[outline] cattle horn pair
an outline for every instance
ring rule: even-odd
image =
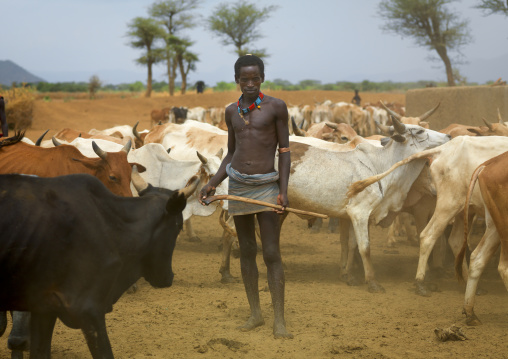
[[[294,118],[295,117],[291,116],[291,120],[293,131],[293,133],[297,136],[305,137],[306,135],[304,131],[299,128],[294,120]]]
[[[92,147],[97,156],[104,160],[108,159],[107,158],[107,152],[101,149],[95,142],[96,141],[92,141]],[[127,156],[131,148],[131,139],[129,139],[124,146],[121,151],[125,152]]]

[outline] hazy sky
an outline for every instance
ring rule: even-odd
[[[411,81],[424,80],[446,81],[442,61],[432,62],[427,59],[432,52],[415,45],[412,39],[385,33],[379,28],[384,22],[377,14],[379,1],[369,0],[346,1],[342,0],[282,0],[278,1],[256,0],[259,7],[277,3],[280,7],[259,27],[264,37],[253,44],[255,48],[265,48],[271,56],[266,61],[266,80],[281,78],[295,83],[305,79],[316,79],[328,84],[338,81],[362,81],[366,79],[373,81]],[[2,15],[2,39],[0,49],[0,60],[11,60],[33,74],[50,82],[67,81],[87,81],[93,75],[98,75],[104,83],[128,83],[138,80],[146,82],[146,68],[135,64],[135,59],[141,55],[141,51],[128,46],[127,23],[136,17],[148,17],[147,8],[155,0],[0,0]],[[502,77],[508,79],[508,17],[497,15],[484,16],[480,11],[472,8],[478,0],[462,0],[452,4],[463,18],[469,19],[474,41],[462,50],[469,65],[458,66],[462,74],[472,81],[482,83]],[[190,83],[203,79],[210,86],[219,81],[233,81],[233,65],[237,58],[231,45],[227,47],[201,25],[184,33],[195,42],[191,50],[199,55],[197,70],[190,75]],[[204,25],[205,19],[219,3],[232,1],[205,0],[197,12],[201,17],[200,23]],[[167,81],[163,66],[156,65],[154,81]]]

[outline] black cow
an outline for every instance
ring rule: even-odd
[[[49,178],[43,178],[19,175],[0,175],[0,234],[0,310],[31,311],[30,346],[30,357],[35,358],[50,358],[52,334],[57,317],[68,327],[82,330],[93,358],[114,358],[106,330],[105,315],[125,291],[142,276],[154,287],[170,287],[173,281],[172,256],[178,234],[183,226],[182,211],[185,207],[187,198],[197,186],[199,179],[193,178],[188,188],[178,191],[157,188],[145,183],[134,168],[132,176],[133,183],[140,197],[130,198],[113,195],[97,178],[90,175],[78,174]]]
[[[171,111],[173,112],[174,116],[174,122],[178,124],[182,124],[186,120],[187,116],[188,108],[182,107],[172,107]]]

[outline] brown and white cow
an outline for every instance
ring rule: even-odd
[[[498,269],[506,289],[508,290],[508,151],[498,155],[478,166],[471,177],[464,207],[464,243],[461,250],[456,259],[456,273],[459,279],[463,280],[462,271],[462,265],[467,246],[468,223],[467,219],[469,212],[470,202],[477,180],[481,194],[480,199],[485,210],[486,230],[480,242],[471,255],[463,311],[466,316],[466,324],[471,325],[478,325],[482,323],[474,313],[474,306],[476,291],[480,277],[486,265],[497,249],[501,246],[501,252]]]
[[[20,134],[0,142],[0,174],[18,173],[23,174],[32,174],[41,177],[53,177],[77,173],[88,173],[98,178],[109,189],[114,193],[121,196],[133,196],[130,186],[132,167],[127,160],[127,156],[130,149],[130,142],[117,152],[107,152],[95,145],[94,150],[99,158],[88,158],[73,146],[65,145],[49,148],[35,146],[20,141],[23,135]]]

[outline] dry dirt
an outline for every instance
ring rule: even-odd
[[[281,249],[286,271],[286,317],[288,329],[296,336],[293,340],[274,340],[272,334],[273,313],[269,293],[266,289],[266,269],[260,255],[257,260],[260,271],[260,296],[266,324],[247,334],[236,329],[250,315],[242,283],[220,284],[220,255],[218,248],[221,232],[217,213],[210,217],[195,218],[195,227],[202,243],[189,243],[184,232],[179,238],[173,259],[175,281],[171,288],[155,289],[143,280],[139,281],[140,290],[134,294],[125,294],[107,317],[108,332],[116,358],[445,358],[507,358],[508,304],[506,291],[496,270],[497,263],[491,262],[484,275],[483,286],[489,294],[477,298],[476,313],[484,324],[478,327],[467,327],[461,314],[464,289],[454,278],[451,264],[447,265],[444,277],[434,280],[441,290],[428,299],[414,295],[413,279],[417,268],[418,249],[401,240],[394,249],[386,246],[386,229],[371,227],[372,257],[378,280],[386,289],[386,294],[372,294],[367,292],[366,286],[350,287],[339,279],[340,244],[338,234],[330,234],[324,227],[319,234],[310,234],[306,222],[291,214],[282,228]],[[33,141],[48,127],[54,133],[65,126],[85,130],[92,128],[102,129],[116,125],[140,123],[140,129],[149,127],[149,114],[152,109],[171,105],[194,106],[221,106],[237,99],[238,93],[224,93],[151,98],[104,98],[91,101],[77,99],[37,101],[33,127],[27,134]],[[71,330],[58,321],[53,338],[52,354],[54,359],[91,358],[81,331]],[[351,94],[334,92],[271,92],[289,103],[311,103],[315,100],[350,100]],[[447,328],[454,324],[462,327],[469,341],[439,342],[434,333],[435,328]],[[363,94],[362,100],[375,102],[380,99],[404,103],[404,94]],[[0,358],[8,358],[7,333],[0,340]],[[232,259],[232,275],[240,276],[239,259]]]

